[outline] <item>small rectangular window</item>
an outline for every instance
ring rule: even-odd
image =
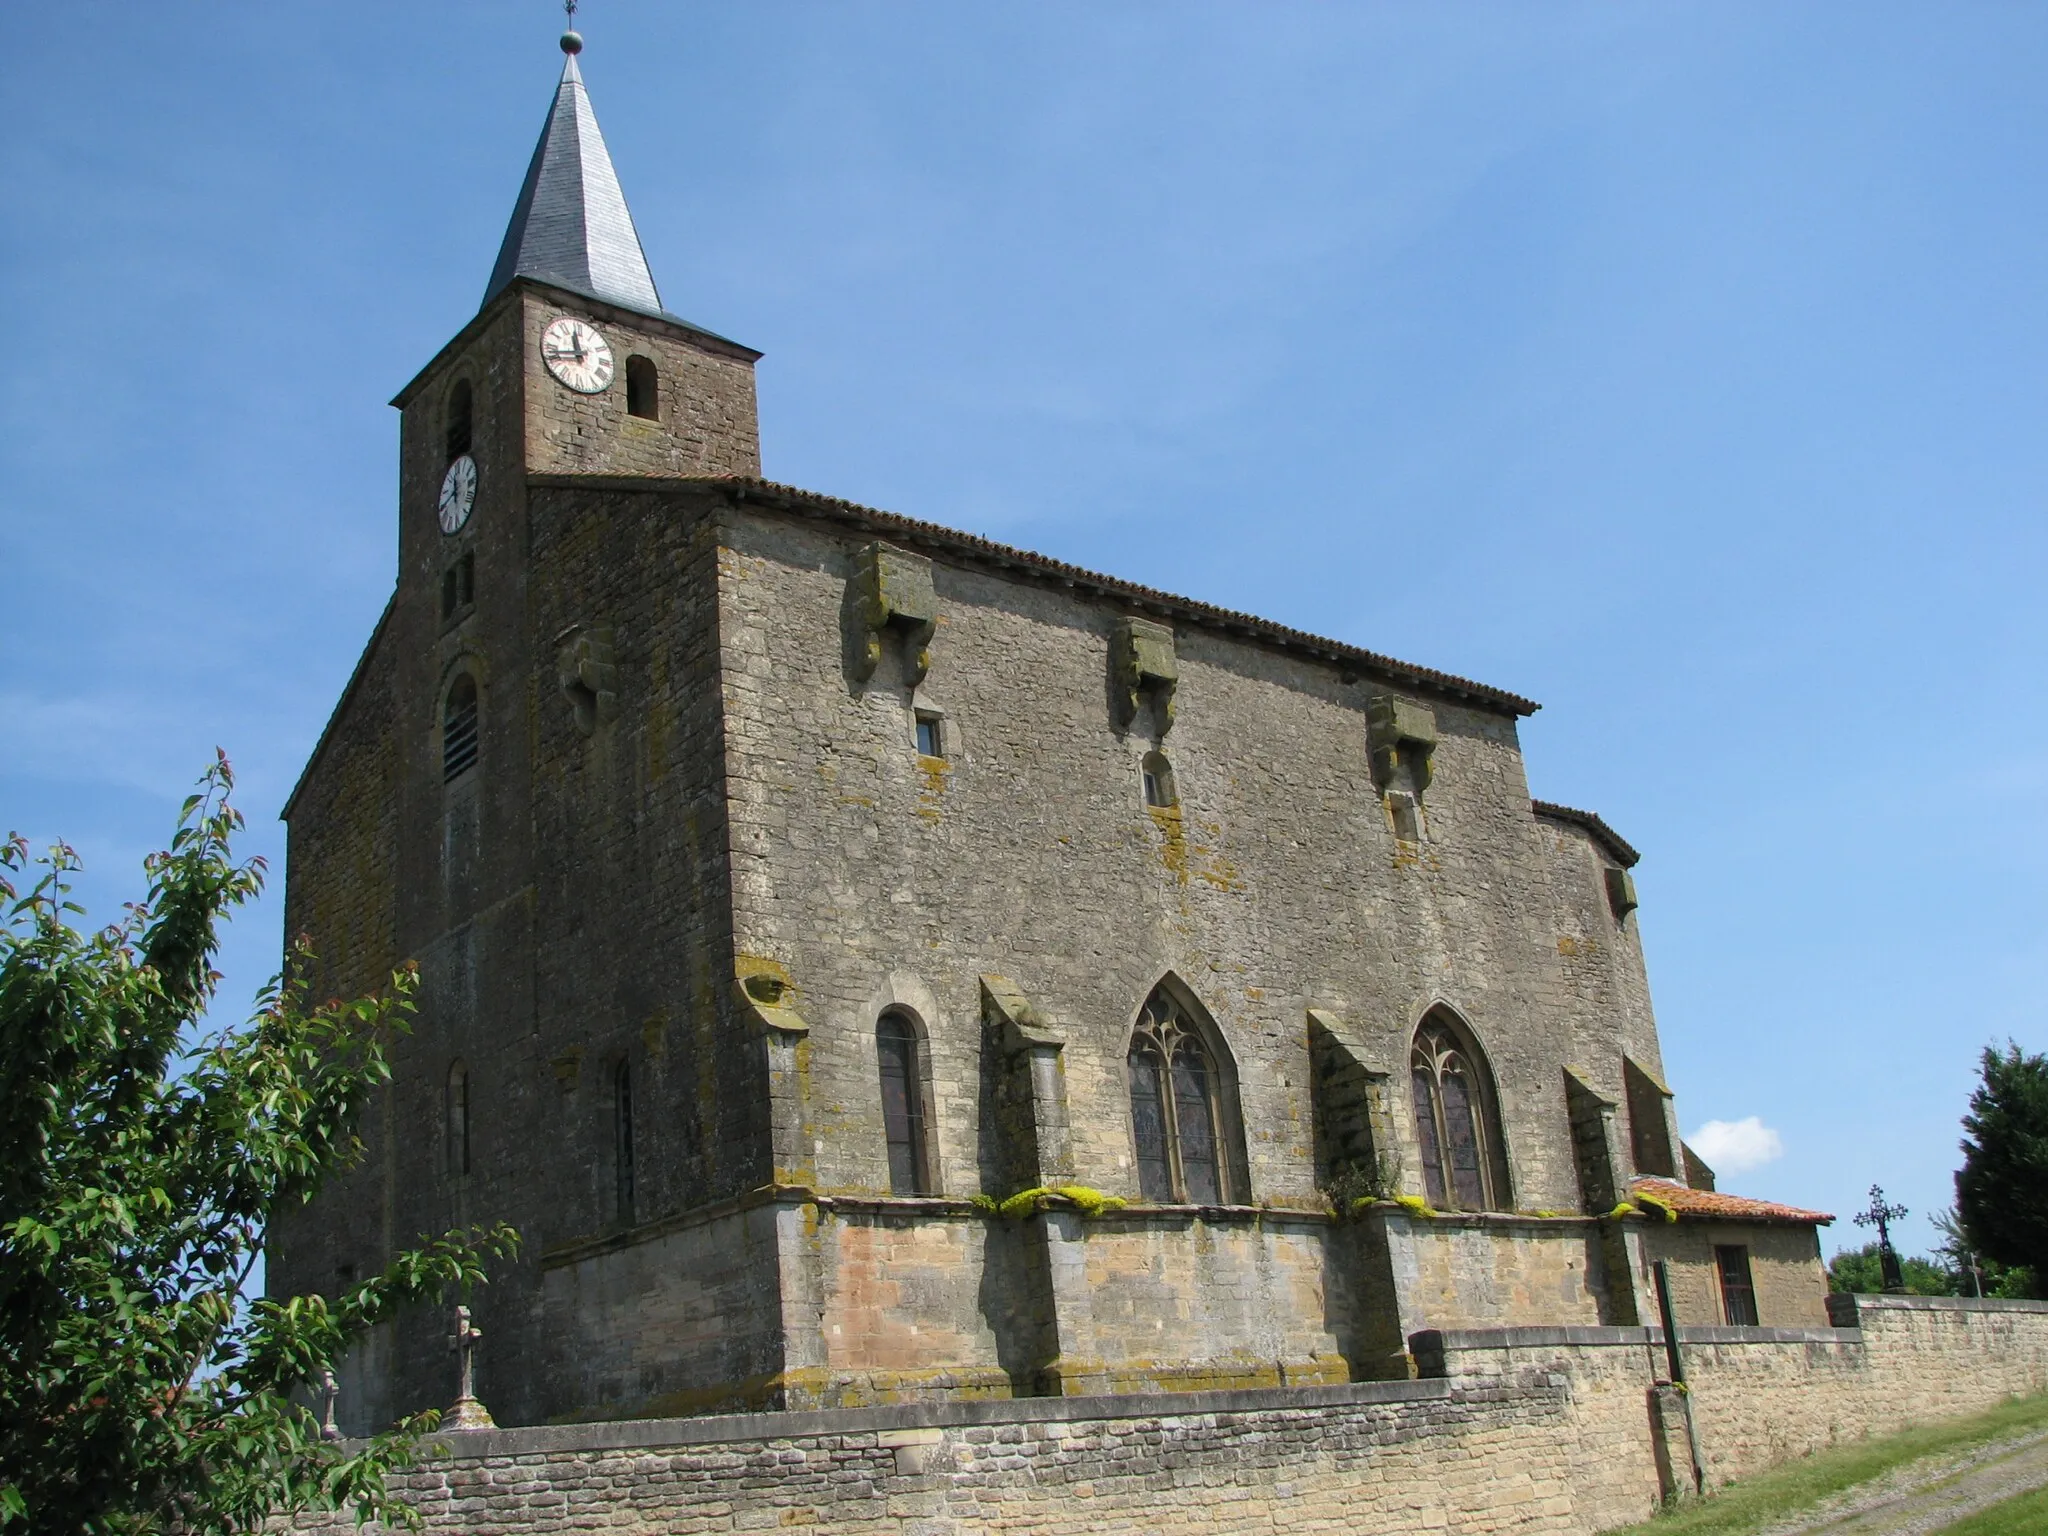
[[[458,578],[456,569],[451,567],[444,574],[441,591],[441,617],[445,620],[453,616],[458,606]]]
[[[1745,1245],[1716,1245],[1714,1250],[1719,1276],[1725,1319],[1729,1326],[1759,1326],[1759,1319],[1748,1251]]]
[[[465,607],[474,601],[474,551],[464,553],[459,566],[459,601]]]
[[[944,758],[940,718],[934,714],[918,712],[915,725],[917,751],[923,757]]]

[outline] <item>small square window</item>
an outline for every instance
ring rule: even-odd
[[[917,712],[915,726],[916,744],[919,755],[934,758],[944,758],[940,717],[926,712]]]

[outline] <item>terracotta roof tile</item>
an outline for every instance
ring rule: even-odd
[[[1831,1224],[1835,1218],[1830,1214],[1713,1191],[1694,1189],[1663,1178],[1638,1178],[1630,1183],[1630,1192],[1647,1194],[1673,1207],[1682,1219],[1689,1217],[1710,1219],[1807,1224]]]

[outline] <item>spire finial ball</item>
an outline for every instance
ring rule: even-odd
[[[578,32],[569,29],[560,37],[560,47],[565,54],[573,56],[579,53],[583,47],[583,40]]]

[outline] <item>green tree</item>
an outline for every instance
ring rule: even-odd
[[[1970,1098],[1969,1113],[1964,1117],[1963,1166],[1955,1176],[1958,1218],[1986,1257],[2003,1266],[2028,1269],[2033,1277],[2048,1277],[2048,1056],[2026,1053],[2010,1041],[2005,1051],[1986,1046],[1981,1059],[1981,1082]]]
[[[370,1093],[388,1078],[383,1043],[408,1022],[412,975],[400,972],[380,999],[307,1005],[303,946],[246,1026],[205,1034],[201,1020],[216,990],[217,923],[261,890],[262,863],[232,860],[231,770],[222,756],[185,805],[171,847],[147,860],[148,900],[96,934],[73,929],[68,879],[79,863],[62,844],[35,865],[18,835],[0,855],[0,1360],[0,1533],[219,1532],[254,1529],[270,1514],[317,1506],[412,1522],[412,1512],[386,1493],[386,1473],[410,1461],[435,1417],[423,1414],[364,1444],[323,1441],[307,1393],[365,1331],[403,1307],[481,1282],[486,1258],[512,1251],[510,1229],[453,1233],[428,1241],[342,1294],[250,1300],[245,1293],[272,1211],[302,1202],[361,1153],[354,1127]]]
[[[1829,1290],[1877,1295],[1884,1290],[1878,1242],[1873,1242],[1837,1253],[1828,1265]],[[1907,1294],[1933,1296],[1958,1294],[1955,1278],[1945,1266],[1929,1258],[1901,1255],[1901,1270]]]

